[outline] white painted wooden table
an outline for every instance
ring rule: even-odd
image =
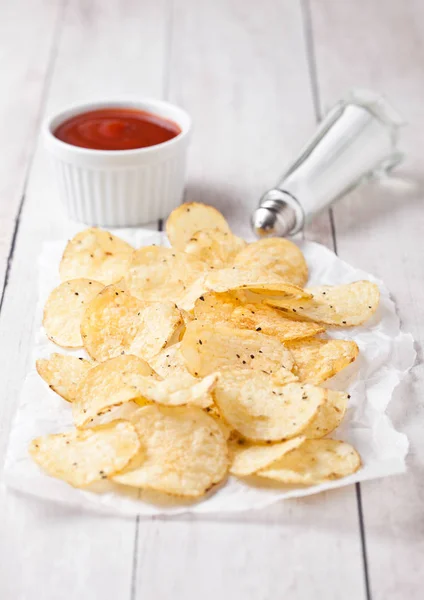
[[[354,84],[384,92],[411,123],[404,136],[408,157],[399,173],[403,178],[397,187],[364,186],[315,223],[304,235],[335,248],[342,258],[383,278],[395,297],[406,330],[410,330],[419,344],[424,340],[424,288],[423,283],[424,187],[424,5],[421,0],[140,0],[0,0],[0,283],[2,288],[0,322],[0,464],[3,460],[20,387],[29,362],[36,288],[35,260],[45,238],[59,238],[67,225],[42,150],[37,148],[37,134],[42,116],[70,102],[128,93],[163,97],[181,104],[193,114],[197,129],[191,152],[187,198],[214,203],[225,212],[238,232],[247,231],[247,213],[312,131],[320,114]],[[223,518],[126,519],[99,517],[0,491],[0,600],[198,600],[338,599],[413,600],[424,597],[424,450],[423,369],[420,363],[389,408],[396,426],[410,436],[409,473],[277,505],[265,511]]]

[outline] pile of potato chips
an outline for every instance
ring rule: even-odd
[[[356,359],[359,350],[355,342],[327,337],[327,330],[361,325],[377,310],[380,290],[368,280],[337,286],[306,287],[309,269],[299,248],[287,239],[270,238],[248,244],[233,234],[223,216],[211,206],[193,203],[182,205],[171,214],[165,226],[172,248],[152,246],[136,249],[107,231],[91,228],[77,234],[67,245],[60,266],[61,283],[50,295],[45,306],[43,323],[48,339],[64,349],[84,349],[86,358],[58,352],[37,361],[37,371],[53,391],[71,403],[75,430],[33,439],[29,454],[48,474],[81,488],[105,478],[120,485],[152,490],[178,496],[201,497],[230,475],[248,479],[249,486],[264,478],[283,484],[314,485],[351,474],[361,467],[360,456],[350,444],[327,437],[339,426],[347,410],[350,395],[321,385]]]

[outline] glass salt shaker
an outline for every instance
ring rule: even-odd
[[[252,215],[252,228],[259,237],[276,236],[282,237],[296,234],[318,214],[365,180],[390,170],[402,160],[403,154],[398,148],[399,127],[404,124],[399,116],[384,98],[371,92],[359,90],[352,90],[347,97],[338,102],[323,119],[314,135],[298,157],[281,177],[275,188],[268,191],[262,196],[259,206]]]

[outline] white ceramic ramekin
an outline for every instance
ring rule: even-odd
[[[43,132],[45,144],[53,160],[61,195],[71,218],[87,224],[112,227],[133,226],[148,223],[167,216],[181,201],[184,185],[186,157],[191,127],[191,119],[185,111],[173,104],[151,99],[121,100],[94,102],[72,106],[47,119]],[[141,109],[171,120],[179,125],[181,133],[171,140],[154,146],[132,150],[107,151],[87,149],[70,145],[59,140],[53,134],[58,125],[76,114],[107,107],[121,107]]]

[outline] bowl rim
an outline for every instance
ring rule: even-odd
[[[169,102],[148,97],[125,96],[116,98],[73,103],[53,113],[43,120],[42,132],[45,141],[51,149],[73,152],[81,157],[90,157],[105,158],[124,157],[128,158],[157,153],[161,150],[170,148],[177,144],[191,132],[192,126],[192,119],[186,111],[177,105]],[[111,108],[133,108],[148,111],[160,117],[167,118],[174,121],[181,129],[180,133],[171,139],[161,143],[146,147],[124,150],[107,150],[91,149],[73,145],[58,139],[53,132],[64,121],[76,115],[98,109]]]

